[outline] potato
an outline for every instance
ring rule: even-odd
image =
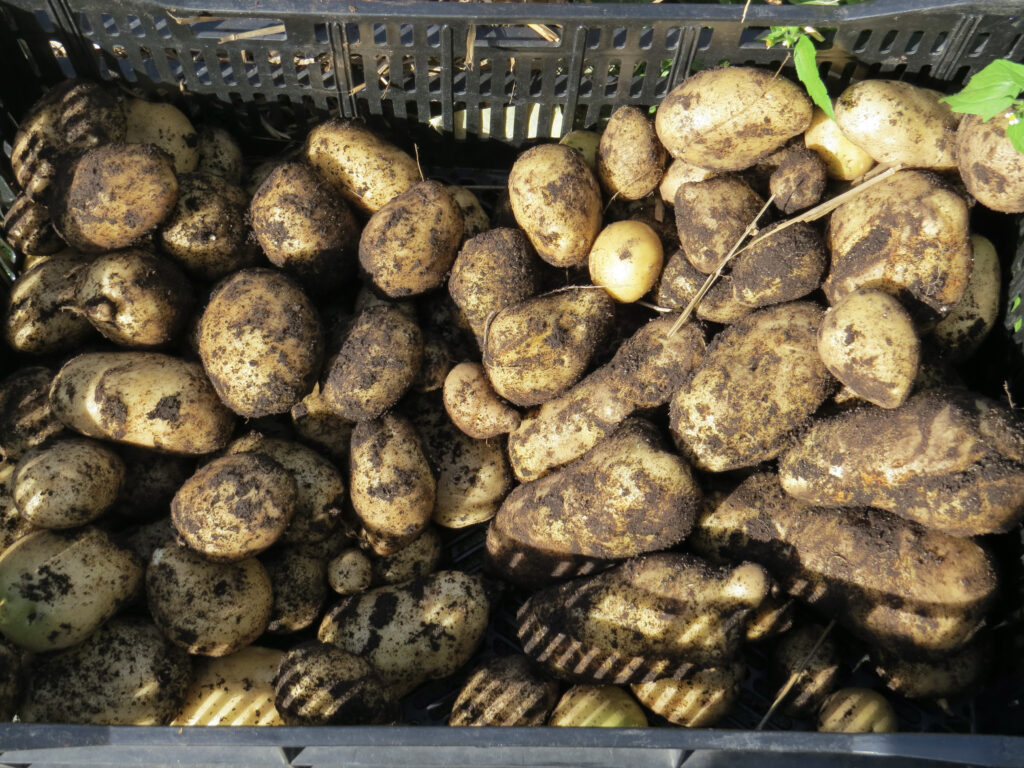
[[[445,339],[432,332],[424,332],[423,347],[423,357],[419,372],[410,389],[418,393],[434,392],[442,389],[449,373],[454,366],[456,357]]]
[[[381,680],[377,672],[364,659],[324,643],[308,642],[291,649],[281,661],[276,681],[275,706],[287,725],[298,726],[339,725],[367,725],[387,721],[395,703],[390,690]]]
[[[70,647],[84,640],[134,596],[142,580],[142,568],[131,553],[113,544],[107,534],[94,527],[88,526],[70,532],[38,530],[20,539],[0,555],[0,632],[17,645],[32,652],[46,652]]]
[[[38,529],[33,526],[21,517],[13,500],[6,489],[0,489],[0,555],[19,541]]]
[[[972,235],[973,266],[968,284],[962,297],[951,309],[948,315],[936,324],[930,335],[952,361],[959,362],[971,357],[994,326],[999,314],[1002,277],[998,255],[991,241],[979,235]]]
[[[592,283],[604,287],[611,297],[619,302],[628,303],[639,300],[653,287],[661,273],[664,255],[661,240],[651,227],[639,221],[621,221],[610,224],[601,231],[594,243],[589,255],[589,270]]]
[[[60,100],[59,128],[63,136],[65,151],[74,154],[108,143],[126,141],[127,126],[125,116],[113,93],[98,82],[74,81],[66,86]]]
[[[701,71],[675,87],[661,103],[655,117],[655,126],[659,140],[673,157],[703,168],[719,171],[736,171],[748,168],[806,129],[811,119],[812,105],[801,87],[766,70],[736,66]]]
[[[978,689],[991,674],[995,655],[991,634],[977,638],[960,650],[938,661],[908,659],[882,651],[872,652],[875,671],[891,691],[911,699],[935,699],[956,696]]]
[[[558,683],[540,677],[531,667],[528,659],[520,654],[494,658],[484,663],[471,674],[458,694],[449,719],[449,726],[541,726],[546,723],[558,699]]]
[[[0,639],[0,722],[8,723],[12,720],[22,696],[23,683],[22,654],[17,650]]]
[[[367,308],[354,319],[337,354],[329,361],[322,391],[324,403],[334,412],[349,421],[362,422],[379,417],[408,391],[419,373],[423,358],[423,335],[417,323],[396,307],[382,305]]]
[[[691,676],[682,680],[672,679],[663,679],[650,682],[633,684],[631,688],[637,699],[646,707],[674,724],[690,728],[704,728],[712,726],[727,715],[740,695],[747,667],[741,662],[737,661],[727,665],[698,670]]]
[[[659,306],[669,309],[683,309],[687,307],[704,285],[709,276],[695,268],[682,250],[678,250],[669,257],[656,288],[656,301]],[[727,325],[736,322],[751,313],[753,308],[736,299],[731,274],[724,274],[715,281],[695,308],[695,314],[700,319]]]
[[[273,605],[267,631],[276,634],[294,633],[311,626],[320,616],[327,594],[327,562],[308,546],[285,543],[263,554],[261,561],[265,567],[273,589]]]
[[[373,666],[398,697],[404,696],[425,681],[444,677],[456,671],[470,659],[482,640],[491,607],[480,577],[457,571],[440,571],[426,577],[395,586],[380,587],[363,594],[345,598],[325,616],[318,633],[319,640],[360,656]]]
[[[870,645],[910,657],[922,658],[943,656],[965,645],[980,627],[997,591],[996,574],[991,556],[975,542],[927,530],[888,513],[864,508],[845,509],[812,507],[786,494],[774,473],[758,473],[748,478],[722,503],[699,519],[689,541],[692,549],[710,558],[752,558],[769,569],[777,583],[789,594],[807,603],[818,612],[833,618]]]
[[[394,554],[385,556],[376,556],[371,559],[372,586],[377,586],[401,583],[426,576],[436,571],[442,559],[442,542],[437,527],[429,526],[415,540]]]
[[[705,181],[682,184],[677,190],[674,207],[681,248],[692,265],[705,274],[711,274],[731,251],[762,208],[764,201],[742,180],[736,176],[726,175],[712,178]]]
[[[331,188],[367,214],[373,214],[394,198],[422,180],[416,161],[408,154],[378,137],[359,122],[349,120],[333,119],[316,127],[310,132],[305,149],[306,159]]]
[[[648,723],[643,711],[626,691],[615,686],[605,685],[576,685],[566,691],[558,701],[548,721],[548,726],[565,727],[591,727],[642,728],[647,727]]]
[[[810,124],[804,134],[804,142],[807,148],[813,150],[824,162],[828,176],[833,179],[848,181],[861,177],[876,164],[869,153],[859,147],[844,135],[835,121],[819,108],[815,106]]]
[[[49,255],[60,251],[65,245],[53,228],[48,209],[42,205],[31,200],[23,194],[18,196],[10,206],[3,218],[2,229],[6,241],[12,249],[27,257]]]
[[[148,563],[154,551],[159,548],[178,545],[178,535],[168,514],[153,521],[130,527],[118,532],[116,539],[117,543],[134,553],[143,562]]]
[[[575,267],[585,263],[589,251],[601,228],[602,210],[601,193],[596,179],[580,153],[568,146],[547,144],[531,148],[519,156],[513,165],[508,180],[511,205],[517,224],[526,234],[540,258],[556,267]]]
[[[320,368],[323,351],[323,330],[316,309],[297,284],[280,272],[267,269],[247,269],[235,273],[220,283],[211,296],[199,323],[199,353],[210,381],[225,404],[241,416],[254,417],[287,412],[311,390]]]
[[[659,194],[663,201],[670,205],[674,205],[675,196],[679,186],[686,183],[705,181],[717,175],[717,172],[696,166],[679,159],[674,159],[669,165],[663,176],[659,186]]]
[[[915,170],[903,170],[840,206],[832,213],[828,233],[828,242],[832,257],[830,273],[823,286],[828,299],[833,304],[859,287],[874,287],[890,293],[902,292],[941,316],[961,299],[968,283],[971,271],[971,246],[968,230],[968,210],[965,200],[933,174]]]
[[[329,585],[334,592],[344,595],[351,595],[366,591],[370,588],[372,580],[372,565],[370,559],[358,549],[353,548],[345,550],[327,564],[327,577]]]
[[[1010,531],[1024,516],[1024,433],[1008,407],[962,390],[926,390],[913,395],[898,409],[860,408],[817,423],[780,459],[779,470],[783,487],[790,494],[808,503],[829,506],[871,506],[889,511],[927,527],[956,537]]]
[[[656,134],[653,126],[643,111],[634,106],[621,106],[612,114],[600,138],[597,156],[597,174],[603,188],[609,195],[628,200],[637,200],[650,194],[658,185],[664,172],[667,154]]]
[[[311,443],[337,463],[346,464],[353,422],[335,413],[324,400],[319,384],[315,384],[312,391],[290,410],[293,428],[302,439]]]
[[[487,378],[484,368],[479,363],[465,362],[454,367],[445,379],[443,396],[445,408],[454,425],[471,438],[486,439],[513,431],[520,424],[520,413],[497,395]]]
[[[9,376],[0,380],[0,460],[17,461],[28,450],[59,434],[63,429],[63,424],[54,415],[49,402],[49,389],[54,376],[50,369],[37,366],[27,366],[20,368]]]
[[[691,379],[678,390],[671,402],[671,428],[677,447],[697,468],[716,473],[751,466],[776,457],[785,449],[793,432],[804,424],[831,393],[833,381],[817,353],[817,330],[823,311],[809,302],[796,302],[759,310],[724,330],[716,338]]]
[[[842,134],[880,163],[945,170],[956,168],[956,139],[959,117],[940,101],[941,93],[900,81],[875,79],[858,82],[846,88],[835,102],[835,122]]]
[[[800,299],[820,287],[828,262],[828,256],[823,239],[813,227],[804,223],[798,223],[779,231],[774,231],[774,227],[767,228],[733,259],[730,274],[733,295],[736,300],[750,307],[763,307]]]
[[[994,210],[1007,213],[1024,212],[1024,156],[1014,148],[1006,134],[1010,121],[1004,113],[984,122],[980,116],[966,115],[960,124],[956,138],[957,161],[961,177],[968,191],[983,205]]]
[[[813,715],[825,699],[838,685],[840,674],[840,658],[839,647],[832,638],[827,636],[819,643],[825,628],[815,623],[806,623],[783,635],[776,643],[771,652],[770,663],[776,684],[781,687],[789,685],[792,679],[792,687],[786,697],[782,711],[790,717],[807,717]]]
[[[581,578],[534,593],[518,611],[515,630],[526,655],[560,677],[588,682],[625,684],[686,677],[698,667],[718,666],[735,656],[743,636],[745,616],[760,604],[769,590],[769,579],[762,566],[747,562],[737,566],[713,566],[691,554],[665,553],[641,556],[595,576]]]
[[[497,313],[490,324],[483,352],[483,363],[494,390],[502,397],[519,406],[537,405],[563,393],[582,377],[598,344],[609,330],[614,315],[614,303],[605,291],[582,287],[569,287],[506,307]]]
[[[756,643],[771,639],[784,634],[792,628],[795,610],[795,602],[784,594],[777,584],[773,584],[769,594],[757,609],[752,612],[747,619],[746,626],[745,640],[749,643]]]
[[[896,714],[889,702],[880,694],[869,689],[857,688],[845,688],[831,695],[824,703],[819,714],[817,728],[819,732],[834,733],[889,733],[896,732],[899,726]]]
[[[784,213],[791,214],[810,207],[819,202],[825,191],[827,178],[825,164],[816,153],[799,145],[781,150],[768,160],[777,166],[769,178],[769,191],[774,197],[774,206]]]
[[[122,489],[113,507],[115,513],[131,521],[142,522],[168,513],[173,496],[184,482],[192,475],[195,468],[187,458],[164,454],[142,449],[124,447],[119,452],[126,469],[125,475],[132,479]]]
[[[22,518],[34,527],[45,528],[74,528],[93,521],[113,505],[125,482],[126,473],[124,464],[118,455],[104,445],[95,441],[80,438],[60,440],[30,451],[19,461],[12,480],[12,495]]]
[[[15,179],[28,198],[38,203],[45,203],[56,178],[65,148],[64,135],[60,125],[60,98],[73,81],[66,81],[45,94],[21,120],[15,135],[10,156],[12,171]]]
[[[172,162],[168,155],[150,145],[128,144],[106,144],[90,150],[76,160],[61,177],[53,195],[50,210],[54,227],[68,245],[83,252],[104,252],[131,246],[152,231],[172,213],[178,198],[179,188]]]
[[[148,619],[118,617],[111,620],[83,642],[61,653],[38,657],[31,666],[25,702],[19,712],[22,721],[42,723],[108,725],[163,725],[169,722],[180,709],[190,682],[191,670],[188,655],[164,637]]]
[[[196,664],[192,682],[186,694],[184,704],[170,724],[177,726],[214,726],[218,725],[259,726],[284,725],[283,721],[275,707],[275,679],[279,664],[285,655],[284,651],[256,646],[250,646],[224,657],[203,659]]]
[[[685,460],[665,450],[653,425],[640,419],[629,419],[611,435],[574,462],[536,481],[520,485],[508,495],[488,529],[487,548],[490,563],[507,580],[532,586],[590,573],[621,559],[674,547],[690,533],[702,492]]]
[[[43,355],[69,351],[85,342],[93,333],[92,327],[86,318],[71,310],[69,306],[73,302],[76,274],[88,264],[88,257],[72,251],[52,256],[28,269],[18,280],[11,289],[4,319],[4,338],[14,351]]]
[[[570,147],[576,150],[582,155],[587,166],[596,176],[597,172],[597,156],[601,138],[601,133],[589,130],[573,130],[566,134],[559,140],[559,144]]]
[[[463,236],[463,242],[491,229],[490,218],[481,205],[476,195],[465,187],[450,185],[448,189],[460,211],[462,215],[464,227]]]
[[[198,147],[199,158],[196,171],[201,174],[207,174],[221,177],[230,184],[237,186],[241,184],[243,172],[243,159],[241,147],[229,132],[219,127],[207,125],[201,127],[198,134]]]
[[[250,644],[264,632],[270,620],[273,599],[271,582],[262,564],[255,558],[230,563],[213,562],[186,548],[173,545],[156,549],[153,553],[146,572],[146,592],[149,609],[156,624],[171,641],[191,654],[216,657],[231,654]]]
[[[171,104],[150,102],[139,99],[128,99],[124,104],[124,112],[126,123],[126,142],[132,144],[149,144],[161,150],[173,158],[175,174],[193,173],[197,168],[200,160],[199,136],[185,114]]]

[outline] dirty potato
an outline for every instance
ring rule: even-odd
[[[49,369],[39,366],[25,366],[0,381],[0,460],[15,462],[28,450],[59,434],[64,428],[51,409],[49,399],[49,392],[54,373]]]
[[[453,367],[445,379],[443,393],[445,408],[454,425],[471,438],[486,439],[513,431],[520,424],[520,413],[496,394],[487,377],[483,366],[478,363],[466,362]]]
[[[227,131],[219,127],[207,125],[201,127],[198,134],[198,148],[199,158],[196,171],[201,174],[207,174],[221,177],[231,185],[241,185],[244,168],[242,150],[235,138]]]
[[[452,185],[447,188],[451,194],[462,215],[464,227],[463,236],[463,242],[491,229],[491,223],[488,215],[481,205],[479,200],[473,192],[464,187]]]
[[[681,248],[695,268],[709,275],[731,251],[762,208],[764,202],[750,186],[737,176],[725,175],[698,182],[683,184],[678,187],[674,201],[675,216]]]
[[[4,318],[4,338],[14,351],[40,355],[72,351],[95,333],[88,319],[70,309],[74,299],[77,274],[89,264],[89,257],[72,251],[54,255],[28,269],[11,288]]]
[[[221,657],[197,660],[193,677],[182,706],[170,724],[176,726],[209,726],[226,725],[249,726],[271,726],[284,724],[274,705],[275,693],[275,677],[284,651],[256,646],[249,646],[233,654]]]
[[[1002,278],[999,257],[992,242],[980,235],[971,235],[973,265],[969,282],[961,299],[953,306],[948,315],[938,322],[932,330],[930,336],[955,363],[969,358],[978,348],[995,325],[1000,310]]]
[[[793,683],[783,706],[783,712],[792,717],[806,717],[815,713],[823,701],[838,685],[840,674],[840,648],[832,637],[826,636],[822,639],[825,628],[815,623],[806,623],[783,635],[775,644],[770,656],[770,664],[775,682],[779,687]]]
[[[786,214],[792,214],[812,206],[819,202],[825,191],[827,178],[825,164],[815,152],[799,145],[782,150],[769,158],[769,162],[776,166],[769,179],[769,190],[774,197],[774,206]]]
[[[132,144],[152,145],[173,158],[175,174],[185,174],[195,171],[200,160],[199,137],[192,123],[184,113],[172,104],[151,102],[132,98],[123,103],[126,126],[126,142]]]
[[[601,135],[597,156],[597,175],[606,193],[627,200],[635,200],[645,197],[657,187],[663,175],[667,154],[660,142],[648,117],[638,107],[622,106],[613,113]]]
[[[799,299],[819,288],[828,265],[828,254],[822,237],[813,227],[804,223],[798,223],[776,232],[774,227],[768,228],[756,238],[733,259],[730,273],[732,290],[736,300],[750,307],[763,307]]]
[[[981,635],[960,650],[941,659],[933,661],[906,658],[900,655],[878,651],[872,653],[875,671],[885,683],[887,688],[902,696],[912,699],[940,699],[964,694],[977,689],[983,684],[993,671],[993,662],[997,657],[991,635]]]
[[[300,439],[312,444],[335,462],[344,465],[347,460],[351,433],[355,423],[339,415],[326,403],[319,384],[315,384],[311,392],[292,408],[290,413],[292,425]]]
[[[372,582],[372,565],[369,557],[356,547],[344,551],[327,563],[327,577],[329,585],[334,592],[344,595],[356,594],[368,590]]]
[[[958,129],[956,143],[958,168],[967,190],[983,205],[994,210],[1007,213],[1024,212],[1024,156],[1011,143],[1007,135],[1009,120],[1006,115],[998,115],[985,122],[980,116],[969,115],[964,117]]]
[[[729,712],[741,693],[743,680],[746,674],[746,665],[739,660],[722,666],[696,670],[691,676],[683,679],[665,679],[633,684],[631,688],[633,693],[644,706],[674,724],[689,728],[706,728],[714,725]]]
[[[31,200],[25,194],[21,194],[13,202],[3,218],[2,229],[7,243],[17,252],[28,258],[49,255],[59,251],[66,246],[53,228],[48,209],[44,206]]]
[[[428,526],[415,540],[392,555],[373,557],[370,563],[371,582],[373,586],[397,584],[424,577],[436,571],[442,559],[442,542],[436,526]]]
[[[524,655],[512,655],[493,659],[483,664],[471,674],[456,698],[449,721],[449,726],[543,726],[556,705],[559,685],[537,674]]]
[[[675,195],[680,185],[687,183],[704,181],[719,174],[715,171],[708,170],[679,159],[674,159],[669,165],[663,176],[658,188],[659,194],[663,201],[669,205],[674,205]]]
[[[858,688],[844,688],[831,695],[823,704],[819,713],[817,726],[818,732],[833,733],[891,733],[899,730],[899,722],[896,713],[884,696],[870,689]]]
[[[297,632],[310,626],[320,618],[327,595],[327,561],[312,547],[300,544],[282,543],[262,555],[260,559],[266,570],[273,589],[273,603],[267,631],[276,634],[287,634]]]

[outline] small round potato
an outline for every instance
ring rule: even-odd
[[[239,144],[229,132],[221,128],[213,126],[203,126],[198,133],[198,145],[199,159],[196,171],[202,174],[208,174],[221,177],[231,184],[236,186],[241,184],[243,171],[243,156]]]
[[[377,586],[403,583],[429,575],[437,569],[442,557],[442,544],[440,535],[434,526],[429,526],[412,542],[394,554],[372,557],[371,562],[372,585]]]
[[[722,175],[700,182],[683,184],[678,187],[674,203],[674,210],[681,248],[695,268],[706,274],[714,272],[724,257],[731,251],[762,208],[764,201],[746,182],[734,175]]]
[[[463,685],[453,706],[449,726],[544,726],[558,699],[559,683],[539,676],[524,655],[512,655],[492,659],[480,666]]]
[[[18,464],[13,477],[13,497],[21,516],[31,525],[41,528],[73,528],[91,522],[113,505],[125,481],[125,465],[117,454],[101,443],[86,439],[64,439],[34,450],[25,455]]]
[[[774,199],[774,206],[786,214],[791,214],[810,207],[819,202],[825,191],[827,180],[825,164],[816,153],[800,145],[785,148],[768,159],[778,164],[769,179],[769,190]]]
[[[642,110],[632,106],[621,106],[612,114],[600,139],[597,157],[597,173],[602,186],[609,195],[628,200],[637,200],[650,194],[658,185],[664,173],[667,154],[656,134],[653,126]]]
[[[518,411],[498,396],[491,385],[481,363],[467,362],[454,366],[445,380],[443,393],[445,408],[454,425],[471,438],[486,439],[511,432],[519,425],[521,416]]]
[[[330,587],[334,592],[344,595],[351,595],[366,591],[370,588],[372,581],[372,565],[370,560],[360,549],[352,548],[344,551],[330,561],[327,565],[327,576]]]
[[[11,289],[4,319],[4,338],[15,351],[33,354],[53,354],[73,350],[95,333],[87,318],[69,309],[73,302],[77,274],[89,264],[89,257],[70,251],[54,255],[28,269],[15,283]]]
[[[664,256],[661,240],[651,227],[641,222],[628,220],[611,223],[605,227],[595,240],[589,255],[589,268],[591,281],[605,289],[614,300],[624,303],[629,303],[639,300],[651,290],[661,273]]]
[[[597,158],[601,135],[595,131],[585,130],[572,130],[560,139],[559,144],[570,147],[581,153],[588,167],[596,175],[598,171],[597,164]]]
[[[143,144],[155,146],[172,157],[176,174],[190,173],[196,170],[200,159],[198,134],[186,115],[171,104],[149,102],[139,99],[130,99],[123,105],[127,128],[125,142],[132,144]]]
[[[53,254],[63,249],[65,245],[54,229],[47,208],[22,194],[15,200],[3,218],[2,227],[7,243],[17,252],[26,257],[35,257]]]
[[[890,703],[880,694],[870,689],[858,688],[844,688],[834,693],[825,700],[819,713],[817,730],[821,732],[836,733],[890,733],[898,731],[898,718]]]
[[[668,678],[645,683],[632,684],[631,689],[638,700],[647,708],[675,724],[689,728],[706,728],[712,726],[728,714],[741,692],[747,666],[738,661],[731,664],[698,670],[691,676],[680,680]]]
[[[451,194],[462,215],[464,225],[463,242],[491,229],[490,219],[474,193],[464,187],[452,185],[448,187]]]
[[[1006,134],[1010,120],[1004,115],[999,115],[986,122],[980,116],[968,115],[961,122],[957,134],[958,167],[967,190],[981,203],[992,210],[1008,213],[1024,213],[1024,155],[1015,148]]]
[[[249,646],[233,654],[222,657],[203,659],[196,667],[192,683],[186,694],[184,704],[170,724],[176,726],[211,726],[224,725],[247,726],[277,726],[285,724],[275,708],[275,679],[280,662],[285,655],[283,651],[257,646]]]
[[[648,726],[648,721],[642,709],[624,689],[614,685],[577,685],[572,687],[562,695],[548,721],[548,726],[563,727],[588,727],[643,728]]]
[[[856,179],[863,175],[874,166],[875,162],[871,155],[848,139],[841,131],[835,121],[816,106],[810,124],[804,134],[804,142],[806,147],[816,152],[825,164],[826,172],[830,178],[847,181]]]
[[[1002,278],[999,257],[992,242],[984,237],[976,234],[971,236],[973,256],[973,265],[969,282],[963,296],[946,317],[939,321],[932,330],[931,336],[953,361],[962,361],[969,358],[978,348],[995,325],[1000,310]]]

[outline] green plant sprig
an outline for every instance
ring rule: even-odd
[[[798,78],[803,84],[814,104],[821,108],[830,119],[835,119],[832,102],[818,69],[814,39],[820,42],[824,40],[820,33],[812,27],[784,26],[772,26],[763,40],[769,48],[778,45],[792,49],[793,58]]]
[[[964,88],[958,93],[939,99],[956,112],[980,116],[985,123],[999,115],[1005,116],[1008,121],[1006,136],[1017,151],[1024,154],[1024,97],[1024,65],[1003,59],[997,59],[972,76]]]

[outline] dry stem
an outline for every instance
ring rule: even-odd
[[[786,683],[777,695],[768,711],[755,728],[758,731],[762,730],[776,710],[782,703],[806,668],[808,664],[835,625],[837,620],[832,619],[823,631],[811,649],[801,661],[796,672],[792,673]]]

